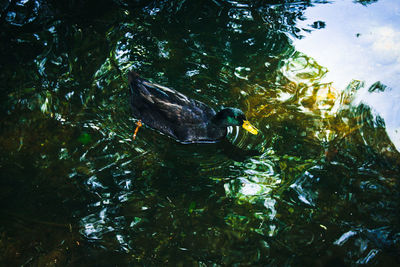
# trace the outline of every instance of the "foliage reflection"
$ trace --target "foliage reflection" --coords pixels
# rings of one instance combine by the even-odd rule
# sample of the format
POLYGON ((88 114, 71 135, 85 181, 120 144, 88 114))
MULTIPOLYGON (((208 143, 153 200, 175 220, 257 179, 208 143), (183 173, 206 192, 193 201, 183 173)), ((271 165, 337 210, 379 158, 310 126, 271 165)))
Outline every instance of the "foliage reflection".
MULTIPOLYGON (((398 212, 400 160, 398 152, 388 137, 383 119, 375 116, 367 105, 354 105, 355 94, 366 87, 362 81, 352 80, 346 88, 336 88, 324 79, 329 70, 293 46, 292 38, 304 38, 304 32, 324 30, 324 21, 316 21, 307 28, 297 26, 298 21, 305 21, 304 10, 324 3, 305 1, 217 1, 210 1, 62 1, 8 1, 1 10, 1 61, 3 86, 1 104, 0 166, 3 177, 0 181, 0 263, 7 265, 136 265, 265 265, 390 264, 399 263, 393 255, 399 251, 398 212), (240 107, 261 132, 257 138, 232 128, 227 141, 220 144, 184 146, 143 126, 135 142, 130 139, 135 124, 128 107, 126 72, 133 68, 142 75, 215 107, 226 106, 240 107)), ((369 91, 389 89, 382 83, 377 83, 369 91)))

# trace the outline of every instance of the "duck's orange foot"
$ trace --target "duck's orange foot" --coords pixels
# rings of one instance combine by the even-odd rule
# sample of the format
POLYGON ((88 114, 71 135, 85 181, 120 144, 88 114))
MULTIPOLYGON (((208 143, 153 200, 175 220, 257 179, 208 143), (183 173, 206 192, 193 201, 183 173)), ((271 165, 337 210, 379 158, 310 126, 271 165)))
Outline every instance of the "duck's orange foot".
POLYGON ((133 140, 135 140, 137 134, 139 129, 142 125, 142 124, 141 120, 140 120, 136 122, 136 128, 133 134, 132 139, 133 140))

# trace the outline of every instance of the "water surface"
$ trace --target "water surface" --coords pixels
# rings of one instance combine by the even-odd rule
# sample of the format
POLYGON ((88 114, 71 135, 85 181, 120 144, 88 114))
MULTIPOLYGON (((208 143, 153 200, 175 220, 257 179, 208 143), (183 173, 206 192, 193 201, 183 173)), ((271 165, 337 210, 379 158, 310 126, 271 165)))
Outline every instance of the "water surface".
POLYGON ((0 14, 1 68, 0 204, 0 261, 1 265, 120 266, 226 266, 350 266, 364 264, 375 266, 399 265, 400 239, 399 223, 400 126, 398 102, 400 95, 397 79, 400 71, 400 4, 394 0, 362 1, 102 1, 28 1, 2 1, 0 14), (226 105, 241 108, 261 133, 255 137, 233 127, 224 143, 183 145, 146 127, 140 128, 136 141, 131 139, 136 119, 131 117, 128 101, 127 72, 133 69, 152 81, 171 87, 216 109, 226 105))

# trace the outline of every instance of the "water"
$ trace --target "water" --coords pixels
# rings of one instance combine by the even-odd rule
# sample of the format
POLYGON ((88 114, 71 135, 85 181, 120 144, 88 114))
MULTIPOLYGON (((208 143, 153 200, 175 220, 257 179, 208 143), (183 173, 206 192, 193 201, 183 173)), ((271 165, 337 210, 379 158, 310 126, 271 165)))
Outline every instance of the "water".
POLYGON ((0 264, 7 266, 23 265, 98 266, 183 266, 264 265, 273 266, 351 266, 361 264, 376 266, 399 265, 400 239, 399 223, 400 127, 398 102, 400 90, 396 82, 399 75, 400 4, 393 0, 363 1, 172 1, 105 1, 65 2, 30 1, 1 1, 1 95, 0 264), (131 68, 153 81, 176 89, 215 108, 230 106, 241 108, 261 133, 256 137, 233 128, 223 143, 203 145, 183 145, 146 127, 141 128, 135 141, 131 139, 136 120, 131 117, 128 102, 127 73, 131 68))

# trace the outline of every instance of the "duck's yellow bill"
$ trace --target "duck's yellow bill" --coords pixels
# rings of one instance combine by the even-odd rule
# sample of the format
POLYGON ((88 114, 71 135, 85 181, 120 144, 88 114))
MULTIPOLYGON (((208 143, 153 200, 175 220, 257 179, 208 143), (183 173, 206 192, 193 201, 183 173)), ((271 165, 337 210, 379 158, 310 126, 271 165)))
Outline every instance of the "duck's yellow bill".
POLYGON ((249 121, 245 120, 243 123, 242 127, 249 132, 255 135, 259 134, 258 133, 258 130, 252 125, 251 125, 249 121))

